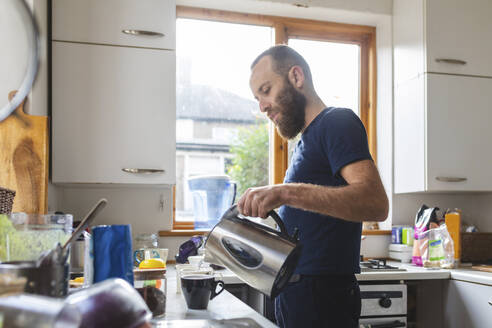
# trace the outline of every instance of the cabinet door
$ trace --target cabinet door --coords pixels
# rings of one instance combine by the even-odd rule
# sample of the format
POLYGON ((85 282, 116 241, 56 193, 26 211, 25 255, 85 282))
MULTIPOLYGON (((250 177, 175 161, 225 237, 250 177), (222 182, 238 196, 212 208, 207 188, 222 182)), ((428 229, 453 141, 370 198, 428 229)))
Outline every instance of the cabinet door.
POLYGON ((122 183, 167 184, 175 183, 175 55, 174 51, 57 42, 52 42, 52 74, 53 170, 52 178, 54 183, 122 183), (124 168, 133 169, 159 169, 165 172, 150 174, 136 174, 124 172, 124 168))
POLYGON ((424 97, 425 93, 424 86, 424 77, 420 74, 419 76, 395 87, 394 114, 394 187, 395 193, 418 192, 425 190, 425 141, 425 112, 424 97))
POLYGON ((175 0, 142 0, 138 1, 128 0, 53 0, 52 11, 52 39, 59 41, 69 41, 144 47, 167 49, 175 49, 175 0))
POLYGON ((459 328, 468 327, 481 328, 490 327, 492 320, 492 286, 488 286, 479 284, 454 280, 449 280, 444 289, 444 327, 453 328, 459 328))
POLYGON ((426 28, 427 72, 437 72, 485 76, 492 76, 492 42, 490 42, 490 31, 492 31, 492 0, 427 0, 426 7, 426 28), (438 62, 437 59, 449 59, 465 61, 466 64, 443 62, 438 62))
POLYGON ((427 82, 427 171, 427 191, 446 191, 450 190, 469 191, 492 191, 492 149, 490 145, 492 138, 492 79, 434 74, 427 74, 427 82), (467 179, 462 181, 453 181, 453 180, 467 179))

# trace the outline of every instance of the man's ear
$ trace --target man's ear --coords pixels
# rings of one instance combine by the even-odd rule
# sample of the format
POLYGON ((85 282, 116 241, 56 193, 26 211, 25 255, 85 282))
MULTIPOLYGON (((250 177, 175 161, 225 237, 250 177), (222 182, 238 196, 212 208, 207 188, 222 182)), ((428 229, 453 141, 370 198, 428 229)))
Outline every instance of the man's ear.
POLYGON ((288 77, 293 86, 297 87, 298 88, 302 88, 304 84, 305 80, 305 76, 303 71, 301 67, 297 65, 295 65, 289 70, 288 77))

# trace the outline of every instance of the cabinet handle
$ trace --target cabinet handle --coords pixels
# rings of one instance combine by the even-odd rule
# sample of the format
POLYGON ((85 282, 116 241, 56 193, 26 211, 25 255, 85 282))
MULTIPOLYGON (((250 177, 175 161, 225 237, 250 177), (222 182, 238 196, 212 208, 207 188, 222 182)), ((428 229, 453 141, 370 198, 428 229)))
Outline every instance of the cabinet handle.
POLYGON ((465 61, 456 59, 442 58, 436 58, 435 61, 439 63, 440 62, 451 64, 465 65, 468 63, 465 61))
POLYGON ((141 36, 146 36, 163 37, 166 35, 164 34, 159 32, 140 30, 129 29, 126 29, 122 30, 122 33, 130 35, 141 36))
POLYGON ((163 173, 166 171, 162 169, 150 169, 132 168, 122 168, 122 171, 129 173, 136 174, 148 174, 163 173))
POLYGON ((436 180, 443 182, 462 182, 467 180, 467 178, 465 177, 436 177, 436 180))

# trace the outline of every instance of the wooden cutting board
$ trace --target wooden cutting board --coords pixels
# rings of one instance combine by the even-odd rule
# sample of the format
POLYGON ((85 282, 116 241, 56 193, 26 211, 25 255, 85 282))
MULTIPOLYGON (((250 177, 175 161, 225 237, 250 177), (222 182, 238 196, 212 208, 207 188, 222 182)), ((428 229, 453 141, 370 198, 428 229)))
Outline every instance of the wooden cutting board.
POLYGON ((491 272, 492 274, 492 265, 477 265, 475 266, 476 265, 472 266, 472 269, 480 271, 489 272, 491 272))
MULTIPOLYGON (((47 200, 49 145, 49 122, 47 116, 35 116, 24 114, 25 99, 20 105, 10 116, 0 123, 0 186, 17 191, 13 205, 13 212, 21 212, 43 214, 47 213, 47 200)), ((13 98, 15 91, 9 93, 9 99, 13 98)))

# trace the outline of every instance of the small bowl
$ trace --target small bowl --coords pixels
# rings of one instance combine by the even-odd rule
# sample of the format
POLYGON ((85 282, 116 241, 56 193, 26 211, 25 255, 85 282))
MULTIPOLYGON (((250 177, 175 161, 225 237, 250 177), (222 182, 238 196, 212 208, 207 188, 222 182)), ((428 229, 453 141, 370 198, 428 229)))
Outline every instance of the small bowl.
POLYGON ((202 264, 204 260, 204 256, 202 255, 197 255, 195 256, 189 256, 188 258, 188 262, 194 267, 199 268, 201 264, 202 264))

